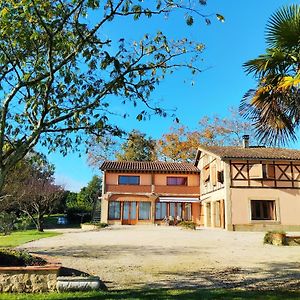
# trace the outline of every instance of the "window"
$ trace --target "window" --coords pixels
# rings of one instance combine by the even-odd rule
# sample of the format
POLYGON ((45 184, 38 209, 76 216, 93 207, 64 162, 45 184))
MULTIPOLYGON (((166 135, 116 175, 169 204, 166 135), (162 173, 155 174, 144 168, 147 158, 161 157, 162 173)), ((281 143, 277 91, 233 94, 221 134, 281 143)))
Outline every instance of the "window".
POLYGON ((155 219, 160 220, 164 219, 167 215, 167 203, 161 202, 157 202, 156 205, 155 219))
POLYGON ((224 171, 222 170, 223 171, 218 171, 217 174, 217 181, 223 184, 224 182, 224 171))
POLYGON ((118 179, 118 184, 121 185, 139 185, 140 183, 140 176, 134 176, 120 175, 118 179))
POLYGON ((151 202, 139 202, 139 220, 149 220, 151 217, 151 202))
POLYGON ((191 203, 185 203, 185 207, 184 220, 187 221, 191 221, 192 219, 192 207, 191 203))
POLYGON ((204 168, 203 171, 203 180, 205 183, 209 182, 210 178, 210 170, 209 166, 208 166, 204 168))
POLYGON ((187 177, 167 177, 167 185, 182 185, 186 186, 187 184, 187 177))
POLYGON ((263 169, 263 178, 270 179, 275 179, 275 165, 268 164, 264 164, 262 165, 263 169))
POLYGON ((275 201, 273 200, 251 200, 251 219, 254 220, 275 220, 275 201))
POLYGON ((119 220, 121 216, 120 211, 121 211, 120 206, 120 202, 116 201, 110 201, 109 204, 109 220, 119 220))

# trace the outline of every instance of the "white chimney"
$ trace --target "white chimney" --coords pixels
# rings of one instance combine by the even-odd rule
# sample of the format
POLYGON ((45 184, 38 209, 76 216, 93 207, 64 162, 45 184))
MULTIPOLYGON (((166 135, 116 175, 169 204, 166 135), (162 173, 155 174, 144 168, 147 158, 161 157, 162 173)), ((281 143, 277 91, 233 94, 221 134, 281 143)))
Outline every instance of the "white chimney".
POLYGON ((249 139, 250 139, 249 135, 243 135, 242 139, 243 137, 243 148, 249 148, 249 139))

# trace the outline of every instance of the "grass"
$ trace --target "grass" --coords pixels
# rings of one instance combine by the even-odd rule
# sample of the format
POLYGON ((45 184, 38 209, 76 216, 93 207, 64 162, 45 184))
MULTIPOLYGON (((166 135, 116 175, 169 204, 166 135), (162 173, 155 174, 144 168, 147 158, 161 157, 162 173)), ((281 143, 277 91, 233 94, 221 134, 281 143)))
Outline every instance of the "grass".
POLYGON ((285 291, 281 290, 271 291, 246 291, 236 290, 214 289, 182 289, 178 290, 170 289, 153 289, 151 290, 127 290, 111 292, 88 292, 66 293, 58 293, 28 294, 0 294, 0 299, 3 300, 33 300, 42 299, 61 300, 80 299, 84 300, 119 299, 131 299, 135 300, 140 299, 144 299, 148 300, 153 299, 160 299, 164 300, 169 299, 198 299, 216 299, 229 300, 250 299, 273 300, 286 299, 284 300, 293 299, 300 299, 300 291, 285 291))
MULTIPOLYGON (((23 244, 28 242, 44 238, 51 237, 61 234, 62 233, 52 232, 39 232, 36 230, 27 230, 23 231, 16 231, 11 233, 13 234, 5 236, 0 236, 0 247, 15 247, 23 244)), ((1 300, 1 295, 0 298, 1 300)))

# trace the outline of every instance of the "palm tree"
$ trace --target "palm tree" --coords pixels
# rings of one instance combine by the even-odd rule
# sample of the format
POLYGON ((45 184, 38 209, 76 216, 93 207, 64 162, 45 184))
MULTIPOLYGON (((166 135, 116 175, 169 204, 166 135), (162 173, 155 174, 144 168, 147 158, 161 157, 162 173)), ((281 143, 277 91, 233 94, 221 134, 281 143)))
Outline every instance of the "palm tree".
POLYGON ((243 116, 251 120, 256 130, 257 136, 264 144, 285 144, 292 140, 297 140, 296 131, 300 124, 300 5, 292 5, 280 9, 272 15, 268 22, 266 29, 266 40, 268 47, 265 54, 263 54, 254 59, 248 61, 243 65, 247 74, 253 74, 257 81, 257 87, 248 91, 244 96, 240 105, 240 111, 243 116))

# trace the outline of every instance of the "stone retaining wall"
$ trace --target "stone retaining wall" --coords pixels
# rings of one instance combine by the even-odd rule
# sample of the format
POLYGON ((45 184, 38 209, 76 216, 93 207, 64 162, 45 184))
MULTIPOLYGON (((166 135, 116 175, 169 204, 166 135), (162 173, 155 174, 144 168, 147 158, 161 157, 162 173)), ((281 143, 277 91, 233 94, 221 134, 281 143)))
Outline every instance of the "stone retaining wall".
POLYGON ((0 267, 0 292, 28 292, 26 293, 35 292, 45 292, 52 291, 56 290, 56 285, 58 273, 61 266, 59 265, 46 265, 44 266, 39 266, 17 267, 0 267))

